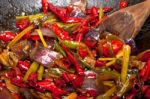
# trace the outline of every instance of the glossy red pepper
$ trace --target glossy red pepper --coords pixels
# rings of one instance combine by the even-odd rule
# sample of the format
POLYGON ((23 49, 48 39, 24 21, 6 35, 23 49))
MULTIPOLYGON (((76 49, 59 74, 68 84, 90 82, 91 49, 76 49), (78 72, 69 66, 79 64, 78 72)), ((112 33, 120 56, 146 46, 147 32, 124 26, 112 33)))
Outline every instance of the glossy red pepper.
POLYGON ((120 1, 119 7, 121 8, 119 9, 122 9, 128 6, 128 2, 126 1, 120 1))
POLYGON ((57 37, 63 40, 71 40, 71 39, 68 32, 67 32, 61 28, 56 24, 52 24, 50 28, 51 28, 54 33, 55 33, 57 37))
POLYGON ((102 54, 107 57, 111 56, 110 55, 108 48, 108 44, 107 43, 104 43, 103 45, 102 43, 102 47, 101 51, 102 49, 102 54))
POLYGON ((48 1, 46 0, 42 0, 42 8, 44 13, 47 14, 48 12, 48 1))
POLYGON ((142 70, 141 69, 140 75, 143 80, 146 81, 150 79, 150 59, 149 59, 142 70))
POLYGON ((79 48, 78 51, 79 55, 83 58, 85 58, 88 54, 88 53, 87 49, 81 48, 79 48))
POLYGON ((146 85, 142 87, 142 93, 144 94, 144 98, 146 99, 150 99, 150 86, 148 85, 146 85))
POLYGON ((62 45, 62 47, 66 53, 68 57, 68 58, 70 61, 71 62, 74 64, 76 70, 79 75, 84 75, 84 71, 80 66, 78 62, 74 57, 72 53, 70 51, 66 46, 62 45))
POLYGON ((37 82, 37 86, 38 86, 47 90, 51 92, 53 92, 51 93, 57 96, 62 95, 66 95, 67 93, 68 92, 59 88, 52 82, 45 80, 46 81, 37 82))
POLYGON ((106 65, 106 63, 105 62, 100 60, 96 60, 95 65, 95 67, 102 67, 106 65))
POLYGON ((123 45, 123 43, 121 41, 117 40, 112 40, 111 44, 112 42, 112 49, 114 54, 116 54, 122 49, 123 45))
POLYGON ((27 85, 23 83, 23 78, 22 73, 19 68, 15 67, 14 69, 13 67, 14 73, 15 76, 12 78, 10 78, 11 82, 17 86, 22 87, 27 87, 27 85))
POLYGON ((67 74, 68 77, 70 82, 71 82, 74 88, 80 87, 83 83, 84 79, 84 75, 80 76, 82 75, 69 74, 67 74))
POLYGON ((79 42, 83 40, 85 34, 89 31, 89 27, 87 26, 79 26, 81 27, 77 28, 78 29, 74 31, 77 32, 76 38, 76 42, 77 41, 79 42))
MULTIPOLYGON (((113 8, 111 7, 105 7, 107 8, 103 8, 104 13, 106 13, 113 10, 113 8)), ((92 14, 92 8, 90 9, 86 9, 86 14, 92 14)), ((98 8, 94 8, 93 11, 96 13, 98 13, 98 8)))
POLYGON ((31 31, 27 32, 23 37, 23 39, 29 39, 31 36, 31 31))
POLYGON ((20 29, 20 30, 24 30, 25 28, 29 26, 30 22, 31 21, 27 18, 23 18, 25 19, 21 19, 16 22, 16 27, 20 29))
POLYGON ((70 82, 70 80, 69 76, 65 71, 62 75, 62 77, 66 82, 70 82))
POLYGON ((63 81, 61 80, 63 79, 57 79, 53 82, 55 82, 55 85, 61 88, 64 88, 66 85, 67 84, 63 81))
POLYGON ((108 8, 103 8, 104 13, 114 10, 113 9, 112 7, 106 7, 108 8))
POLYGON ((18 63, 18 67, 22 70, 28 71, 26 70, 28 70, 30 66, 30 62, 28 61, 21 61, 21 59, 18 63))
POLYGON ((94 5, 91 9, 91 12, 92 16, 98 16, 98 10, 94 5))
POLYGON ((81 18, 71 17, 67 17, 65 21, 63 22, 70 23, 77 23, 81 22, 82 19, 81 18))
POLYGON ((63 21, 65 22, 67 17, 68 17, 67 9, 63 8, 60 8, 55 6, 51 3, 49 3, 48 6, 50 11, 51 11, 59 18, 63 21))
POLYGON ((0 34, 0 40, 5 41, 3 42, 8 42, 12 40, 16 35, 16 34, 10 31, 6 31, 0 34))
POLYGON ((39 35, 30 36, 32 37, 30 38, 34 41, 36 41, 40 40, 40 39, 39 35))
POLYGON ((78 75, 75 79, 71 81, 74 88, 80 87, 83 83, 84 79, 84 76, 80 76, 78 75))
POLYGON ((92 40, 91 38, 87 38, 84 42, 87 46, 92 48, 96 46, 97 42, 96 40, 92 40))

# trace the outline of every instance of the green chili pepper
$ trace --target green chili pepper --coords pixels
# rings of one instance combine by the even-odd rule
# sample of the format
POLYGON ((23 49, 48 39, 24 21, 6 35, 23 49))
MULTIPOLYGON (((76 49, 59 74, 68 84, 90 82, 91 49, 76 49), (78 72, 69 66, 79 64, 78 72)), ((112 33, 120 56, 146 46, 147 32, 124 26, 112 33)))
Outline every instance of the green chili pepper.
POLYGON ((55 49, 61 53, 62 55, 66 57, 66 54, 62 48, 56 40, 54 41, 55 43, 55 49))
POLYGON ((128 71, 129 59, 131 51, 131 47, 128 45, 124 45, 123 48, 123 60, 121 72, 121 79, 122 83, 125 83, 126 82, 127 72, 128 71))
POLYGON ((36 72, 39 66, 40 65, 36 62, 33 62, 28 70, 25 75, 23 79, 24 81, 28 81, 27 80, 31 73, 32 73, 36 72))
POLYGON ((44 66, 40 65, 40 66, 37 72, 38 74, 38 78, 36 79, 41 80, 42 80, 43 75, 44 71, 44 66))
POLYGON ((33 22, 35 20, 40 19, 46 15, 44 13, 40 13, 38 14, 26 16, 16 16, 16 20, 19 20, 25 18, 29 18, 30 22, 33 22))
POLYGON ((73 41, 65 40, 63 40, 59 41, 67 47, 71 49, 77 49, 78 46, 80 46, 80 42, 73 41))

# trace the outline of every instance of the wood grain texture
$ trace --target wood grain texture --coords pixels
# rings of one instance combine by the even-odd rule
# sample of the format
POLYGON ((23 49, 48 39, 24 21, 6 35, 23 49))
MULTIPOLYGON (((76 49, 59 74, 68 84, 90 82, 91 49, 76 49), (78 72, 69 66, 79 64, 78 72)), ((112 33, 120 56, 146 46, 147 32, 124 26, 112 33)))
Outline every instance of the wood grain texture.
POLYGON ((126 39, 131 38, 135 38, 138 33, 141 29, 144 23, 149 16, 150 14, 150 6, 149 2, 143 2, 138 4, 137 4, 133 6, 131 6, 121 10, 115 12, 110 15, 109 15, 108 19, 104 22, 105 29, 120 36, 121 38, 126 39))

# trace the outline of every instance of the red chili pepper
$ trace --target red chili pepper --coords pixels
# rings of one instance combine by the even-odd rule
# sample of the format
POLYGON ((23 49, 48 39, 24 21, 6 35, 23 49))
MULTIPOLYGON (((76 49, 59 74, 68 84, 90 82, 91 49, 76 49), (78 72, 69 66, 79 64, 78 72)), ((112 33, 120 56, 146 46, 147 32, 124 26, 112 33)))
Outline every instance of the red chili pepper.
POLYGON ((106 65, 106 63, 104 61, 98 60, 95 62, 95 67, 102 67, 106 65))
POLYGON ((40 39, 39 35, 30 36, 32 37, 30 38, 34 41, 36 41, 40 40, 40 39))
POLYGON ((77 40, 78 42, 82 41, 83 37, 84 39, 85 32, 86 34, 89 30, 89 27, 87 26, 82 26, 78 28, 76 29, 78 30, 74 30, 77 32, 76 38, 76 42, 77 40))
POLYGON ((102 44, 102 48, 101 51, 102 49, 102 54, 107 57, 111 56, 110 55, 108 48, 108 47, 107 43, 103 43, 105 44, 102 44))
POLYGON ((57 79, 54 81, 56 85, 57 86, 61 88, 64 88, 66 85, 66 83, 60 79, 57 79))
POLYGON ((23 37, 23 39, 29 39, 31 36, 31 31, 27 32, 23 37))
POLYGON ((103 8, 104 13, 114 10, 113 9, 112 7, 107 7, 109 8, 103 8))
POLYGON ((71 81, 74 88, 80 87, 83 83, 84 79, 84 76, 77 76, 76 79, 75 79, 71 81))
POLYGON ((48 4, 50 10, 56 15, 57 15, 57 17, 61 19, 61 20, 65 22, 67 17, 68 17, 67 9, 61 8, 55 6, 51 3, 48 4))
POLYGON ((28 70, 30 66, 30 62, 28 61, 21 61, 21 59, 18 63, 18 67, 22 70, 28 71, 26 70, 28 70))
POLYGON ((11 93, 13 97, 13 99, 21 99, 21 97, 16 93, 11 93))
POLYGON ((62 58, 62 61, 65 66, 65 67, 69 69, 71 65, 71 62, 66 58, 62 58))
POLYGON ((83 83, 84 79, 84 75, 80 76, 82 75, 69 74, 68 73, 68 77, 74 88, 80 87, 83 83))
POLYGON ((91 97, 95 97, 96 99, 97 94, 98 94, 96 90, 92 89, 88 90, 85 92, 91 96, 91 97))
POLYGON ((86 96, 78 96, 77 99, 88 99, 88 97, 86 96))
POLYGON ((16 27, 20 29, 20 30, 24 30, 25 28, 29 26, 30 22, 31 21, 27 18, 23 18, 25 19, 21 19, 16 22, 16 27))
POLYGON ((87 49, 80 48, 79 50, 78 48, 78 52, 81 57, 84 58, 88 55, 88 53, 87 49))
POLYGON ((126 1, 120 1, 119 7, 121 8, 119 9, 122 9, 128 6, 128 2, 126 1))
POLYGON ((23 87, 27 87, 27 85, 23 83, 23 78, 22 73, 19 68, 15 67, 14 69, 13 67, 14 73, 15 76, 12 78, 10 78, 12 83, 16 85, 16 86, 23 87))
MULTIPOLYGON (((111 7, 106 7, 108 8, 103 8, 104 13, 106 13, 113 10, 113 8, 111 7)), ((86 14, 91 14, 92 12, 92 8, 90 9, 86 9, 86 14)), ((94 7, 93 11, 94 13, 98 13, 98 8, 94 7)))
POLYGON ((146 85, 142 87, 142 93, 143 93, 145 98, 148 99, 150 98, 150 86, 148 85, 146 85))
POLYGON ((65 71, 62 75, 63 79, 67 82, 70 82, 70 79, 67 73, 65 71))
POLYGON ((141 69, 140 75, 143 80, 146 81, 150 79, 150 59, 149 59, 142 70, 141 69))
POLYGON ((112 40, 111 44, 112 42, 112 45, 113 53, 116 54, 122 49, 123 43, 121 41, 117 40, 112 40))
POLYGON ((68 58, 70 61, 71 62, 74 64, 76 70, 79 75, 84 75, 84 71, 80 66, 78 62, 74 57, 67 47, 63 45, 62 46, 62 47, 66 53, 68 57, 68 58))
POLYGON ((81 18, 71 17, 67 17, 65 21, 63 22, 70 23, 77 23, 81 22, 82 19, 81 18))
POLYGON ((42 0, 42 8, 44 13, 47 14, 48 12, 48 1, 46 0, 42 0))
POLYGON ((50 28, 51 28, 54 33, 55 33, 57 37, 63 40, 71 40, 71 39, 68 32, 67 32, 61 28, 56 24, 52 24, 50 28))
POLYGON ((40 81, 42 82, 37 82, 37 84, 38 86, 43 88, 47 90, 52 92, 52 94, 55 94, 57 96, 62 95, 66 95, 68 93, 66 91, 59 88, 53 83, 49 81, 40 81))
POLYGON ((96 40, 92 40, 91 38, 87 38, 84 42, 88 47, 94 48, 96 46, 97 42, 96 40))
POLYGON ((6 31, 0 34, 0 40, 5 41, 3 42, 8 42, 12 40, 16 35, 15 33, 8 31, 6 31))
POLYGON ((93 16, 98 16, 98 10, 94 5, 91 10, 92 17, 93 16))

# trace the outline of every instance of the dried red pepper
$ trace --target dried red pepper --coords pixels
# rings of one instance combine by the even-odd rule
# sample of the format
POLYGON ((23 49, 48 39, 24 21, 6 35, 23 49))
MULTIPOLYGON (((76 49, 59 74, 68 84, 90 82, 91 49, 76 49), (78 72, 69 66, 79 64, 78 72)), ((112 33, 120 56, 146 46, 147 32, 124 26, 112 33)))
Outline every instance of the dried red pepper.
POLYGON ((141 69, 140 75, 144 81, 146 81, 150 79, 150 59, 149 59, 142 70, 141 69))
POLYGON ((55 6, 51 3, 49 3, 48 6, 50 11, 51 11, 59 18, 63 21, 65 22, 68 15, 67 13, 67 9, 63 8, 60 8, 55 6))
POLYGON ((24 30, 25 28, 29 26, 30 22, 31 21, 27 18, 23 18, 25 19, 21 19, 16 22, 16 27, 20 29, 20 30, 24 30))
POLYGON ((68 32, 67 32, 61 28, 56 24, 52 24, 52 25, 48 27, 51 28, 54 33, 55 33, 57 37, 63 40, 71 40, 71 39, 68 32))
POLYGON ((53 93, 56 97, 60 95, 66 95, 68 93, 66 91, 59 88, 52 82, 45 80, 46 81, 37 82, 37 86, 41 87, 47 90, 52 92, 52 95, 53 93))
POLYGON ((8 42, 12 40, 13 39, 15 39, 13 38, 17 35, 16 34, 10 31, 6 31, 0 34, 0 40, 5 41, 3 42, 8 42))
POLYGON ((79 75, 84 75, 84 71, 80 66, 78 62, 74 57, 67 47, 63 45, 62 46, 62 47, 66 53, 68 57, 68 58, 74 65, 76 70, 79 75))
POLYGON ((121 0, 119 4, 120 9, 122 9, 128 6, 128 2, 127 1, 121 0))
POLYGON ((114 54, 116 54, 122 49, 123 45, 123 43, 121 41, 117 40, 112 40, 111 44, 112 42, 112 49, 114 54))
POLYGON ((26 70, 28 70, 30 66, 30 62, 28 61, 21 61, 21 59, 18 63, 18 67, 22 70, 28 71, 26 70))
MULTIPOLYGON (((93 12, 98 13, 98 8, 94 7, 94 9, 93 7, 90 9, 86 9, 86 14, 92 14, 92 8, 93 10, 93 12)), ((114 9, 111 7, 105 7, 107 8, 102 8, 105 14, 106 13, 112 11, 114 9)))
POLYGON ((46 0, 42 0, 42 8, 44 13, 47 14, 48 12, 48 1, 46 0))

